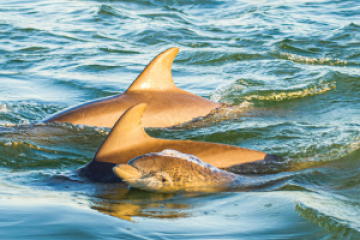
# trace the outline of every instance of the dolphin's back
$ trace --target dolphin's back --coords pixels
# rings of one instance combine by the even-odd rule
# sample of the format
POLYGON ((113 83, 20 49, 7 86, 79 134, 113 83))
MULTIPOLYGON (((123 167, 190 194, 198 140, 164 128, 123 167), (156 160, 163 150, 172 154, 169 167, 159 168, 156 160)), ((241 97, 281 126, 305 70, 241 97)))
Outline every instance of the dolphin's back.
MULTIPOLYGON (((135 178, 130 174, 129 176, 120 174, 120 172, 125 170, 116 171, 119 173, 119 177, 123 177, 126 182, 132 187, 150 191, 171 192, 206 192, 223 191, 231 188, 233 183, 237 179, 237 175, 219 169, 205 162, 193 155, 185 154, 175 150, 168 149, 157 153, 146 154, 135 158, 128 163, 136 173, 144 177, 135 178)), ((116 168, 121 169, 125 169, 121 164, 116 168)))
POLYGON ((58 113, 43 120, 43 122, 66 122, 81 125, 87 125, 101 127, 112 127, 122 114, 129 108, 140 103, 145 103, 149 106, 144 117, 143 122, 144 126, 149 127, 169 127, 193 120, 194 118, 206 116, 214 109, 221 107, 221 104, 179 89, 175 84, 172 77, 171 67, 174 59, 179 50, 178 48, 171 48, 158 55, 144 70, 124 93, 111 97, 100 99, 82 104, 58 113))
POLYGON ((251 162, 265 160, 269 157, 276 158, 280 157, 269 155, 263 152, 229 145, 201 142, 182 140, 157 139, 150 136, 145 132, 142 123, 142 117, 147 104, 139 104, 127 110, 115 124, 113 128, 96 153, 92 161, 78 172, 92 180, 99 181, 120 181, 113 173, 112 168, 118 164, 125 164, 135 157, 154 152, 160 152, 166 149, 171 149, 188 154, 193 155, 218 168, 235 168, 241 164, 251 162))
POLYGON ((232 173, 221 170, 203 161, 199 158, 193 155, 187 154, 174 150, 170 149, 166 149, 161 152, 157 153, 152 153, 140 156, 131 160, 128 164, 136 167, 140 165, 148 165, 146 169, 153 169, 153 171, 166 173, 170 175, 174 181, 178 182, 189 181, 217 182, 220 181, 224 183, 231 182, 236 179, 236 175, 232 173))

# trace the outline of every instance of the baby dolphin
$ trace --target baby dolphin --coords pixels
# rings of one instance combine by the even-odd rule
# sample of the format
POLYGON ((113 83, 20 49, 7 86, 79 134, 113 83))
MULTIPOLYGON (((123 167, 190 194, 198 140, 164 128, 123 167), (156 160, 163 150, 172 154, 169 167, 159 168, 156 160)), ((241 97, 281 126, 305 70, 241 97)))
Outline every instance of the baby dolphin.
POLYGON ((209 100, 180 89, 175 85, 172 77, 171 66, 179 50, 176 46, 165 51, 152 60, 149 64, 138 77, 124 93, 111 97, 96 100, 74 107, 51 116, 43 121, 46 122, 66 122, 79 125, 87 125, 101 127, 112 127, 122 114, 128 109, 138 103, 147 103, 148 107, 143 119, 143 123, 145 127, 169 127, 193 120, 195 118, 208 115, 214 109, 221 107, 223 105, 209 100))
POLYGON ((113 168, 114 173, 130 186, 136 188, 148 191, 157 192, 210 192, 225 191, 231 188, 235 181, 239 176, 232 173, 220 170, 192 155, 182 153, 178 151, 168 149, 161 152, 142 155, 133 159, 126 164, 119 164, 113 168))
POLYGON ((113 169, 114 173, 131 187, 152 192, 162 192, 166 193, 175 192, 207 192, 244 191, 260 189, 276 189, 294 175, 294 173, 281 173, 273 175, 249 176, 239 175, 219 169, 209 164, 204 162, 199 158, 189 154, 185 154, 175 150, 167 149, 160 152, 147 154, 134 158, 126 164, 122 164, 116 165, 113 169))

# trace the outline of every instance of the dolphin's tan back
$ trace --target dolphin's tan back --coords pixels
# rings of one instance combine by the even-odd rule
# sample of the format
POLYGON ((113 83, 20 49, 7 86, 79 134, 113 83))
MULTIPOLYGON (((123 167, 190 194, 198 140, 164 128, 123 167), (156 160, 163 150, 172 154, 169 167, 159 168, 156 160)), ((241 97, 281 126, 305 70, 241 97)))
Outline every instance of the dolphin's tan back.
MULTIPOLYGON (((171 149, 193 155, 218 168, 229 168, 240 164, 262 160, 268 155, 263 152, 229 145, 201 142, 182 140, 174 140, 158 139, 150 137, 144 130, 142 123, 142 117, 147 105, 143 103, 135 106, 126 111, 122 117, 118 121, 113 128, 98 150, 93 160, 84 168, 87 176, 91 178, 99 175, 96 169, 101 165, 104 169, 106 164, 109 168, 117 164, 126 163, 135 157, 149 153, 162 151, 166 149, 171 149)), ((108 174, 112 174, 109 169, 108 174)))
POLYGON ((175 57, 180 49, 176 48, 171 48, 158 55, 144 70, 132 84, 125 93, 113 97, 107 98, 84 104, 53 116, 46 120, 46 122, 69 122, 75 124, 88 125, 102 127, 112 127, 122 114, 129 108, 139 103, 146 103, 148 107, 144 116, 143 121, 144 127, 167 127, 190 121, 195 118, 209 114, 212 110, 221 106, 220 104, 179 89, 174 83, 172 76, 171 67, 175 57))

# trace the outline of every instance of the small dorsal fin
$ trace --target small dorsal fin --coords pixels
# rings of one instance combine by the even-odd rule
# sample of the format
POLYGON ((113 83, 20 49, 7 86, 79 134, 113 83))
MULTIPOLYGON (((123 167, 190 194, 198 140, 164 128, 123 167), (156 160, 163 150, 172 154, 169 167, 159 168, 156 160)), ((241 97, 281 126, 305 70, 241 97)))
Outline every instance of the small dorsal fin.
POLYGON ((127 91, 143 90, 161 90, 178 89, 174 83, 171 70, 172 64, 176 56, 179 51, 179 48, 175 47, 167 50, 163 52, 153 59, 150 63, 132 84, 127 91))
POLYGON ((143 114, 146 108, 147 104, 143 103, 140 103, 128 109, 120 118, 115 124, 113 128, 108 135, 98 150, 94 158, 94 159, 99 160, 103 157, 110 155, 113 153, 132 145, 136 145, 152 138, 146 133, 142 124, 142 120, 143 114))

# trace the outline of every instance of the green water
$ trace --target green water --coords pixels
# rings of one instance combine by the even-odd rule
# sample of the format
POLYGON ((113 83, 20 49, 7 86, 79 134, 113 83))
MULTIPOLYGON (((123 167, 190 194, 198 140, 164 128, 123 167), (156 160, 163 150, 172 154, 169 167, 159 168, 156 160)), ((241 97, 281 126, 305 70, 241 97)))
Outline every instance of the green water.
POLYGON ((356 1, 196 1, 180 0, 158 1, 24 1, 8 0, 0 3, 0 239, 360 239, 360 233, 360 41, 360 4, 356 1), (188 139, 229 144, 255 149, 282 156, 286 160, 274 168, 247 168, 242 172, 255 177, 275 176, 287 172, 286 178, 270 188, 247 189, 243 192, 207 194, 158 194, 129 189, 123 184, 105 184, 85 182, 72 172, 90 161, 110 129, 65 124, 33 125, 37 121, 68 107, 98 98, 119 94, 127 88, 152 58, 164 50, 176 46, 181 49, 173 65, 174 80, 178 87, 209 99, 237 105, 241 111, 223 116, 212 116, 193 123, 170 129, 160 130, 146 129, 151 136, 174 139, 188 139))

